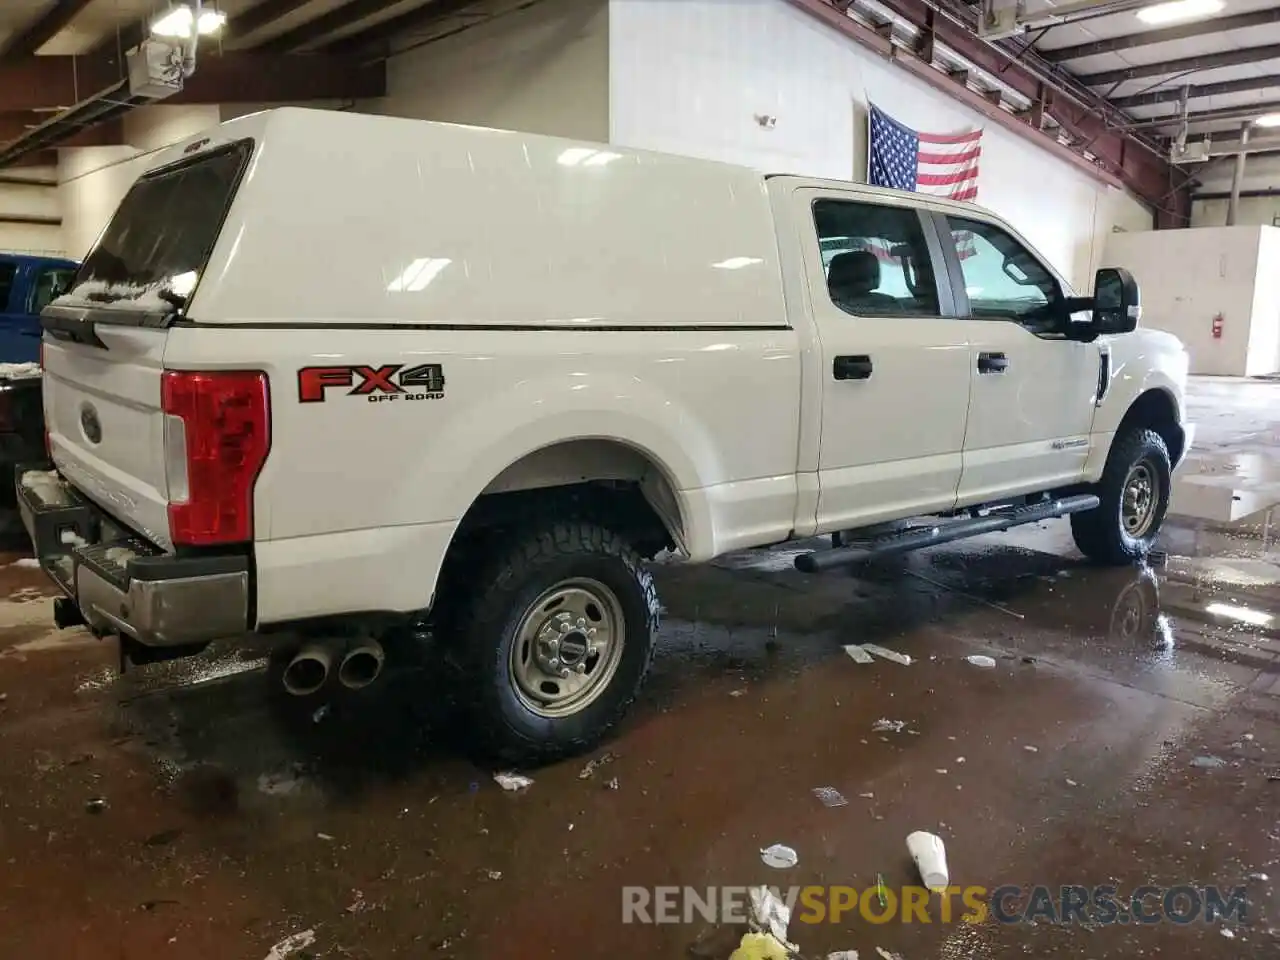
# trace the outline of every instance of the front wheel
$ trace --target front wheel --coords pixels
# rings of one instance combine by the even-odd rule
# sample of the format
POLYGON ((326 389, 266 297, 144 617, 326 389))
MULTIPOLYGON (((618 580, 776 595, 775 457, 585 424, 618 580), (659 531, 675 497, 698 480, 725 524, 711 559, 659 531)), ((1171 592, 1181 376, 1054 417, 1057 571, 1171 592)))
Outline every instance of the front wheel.
POLYGON ((466 607, 457 641, 470 688, 469 706, 482 747, 488 753, 512 762, 539 762, 587 750, 611 730, 635 698, 652 661, 659 619, 654 581, 629 543, 608 529, 587 522, 552 522, 528 529, 485 573, 466 607))
POLYGON ((1116 436, 1101 479, 1094 490, 1102 502, 1094 510, 1071 515, 1072 533, 1077 546, 1085 556, 1096 562, 1109 565, 1125 565, 1142 558, 1150 551, 1167 512, 1171 488, 1171 465, 1166 445, 1161 437, 1151 429, 1134 429, 1116 436))

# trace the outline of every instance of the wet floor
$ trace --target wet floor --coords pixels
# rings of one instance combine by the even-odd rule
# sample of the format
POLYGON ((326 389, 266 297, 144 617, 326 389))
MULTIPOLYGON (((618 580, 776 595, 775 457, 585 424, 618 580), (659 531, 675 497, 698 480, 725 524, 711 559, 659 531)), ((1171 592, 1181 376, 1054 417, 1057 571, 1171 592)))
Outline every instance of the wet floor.
POLYGON ((658 568, 665 613, 660 654, 643 697, 587 777, 584 758, 533 771, 530 788, 506 793, 471 759, 441 672, 429 661, 405 666, 354 701, 306 705, 277 694, 252 651, 218 650, 203 659, 115 674, 115 650, 77 631, 53 632, 43 577, 11 553, 0 561, 0 738, 0 958, 350 958, 727 957, 740 931, 658 898, 655 888, 823 887, 817 901, 833 906, 834 888, 885 886, 889 896, 917 880, 904 846, 908 832, 927 829, 944 838, 953 886, 1022 889, 1005 912, 1019 913, 1032 886, 1114 886, 1122 903, 1139 886, 1245 889, 1245 912, 1216 923, 1053 922, 942 922, 936 898, 927 922, 876 921, 857 908, 835 919, 797 905, 788 933, 805 958, 856 949, 865 958, 1130 957, 1266 957, 1280 948, 1280 619, 1280 383, 1199 381, 1191 409, 1201 426, 1163 541, 1168 559, 1152 569, 1099 570, 1082 563, 1062 521, 947 547, 855 572, 806 577, 790 568, 794 550, 749 551, 701 568, 658 568), (842 647, 874 642, 913 660, 856 663, 842 647), (648 915, 677 923, 623 923, 625 897, 650 896, 648 915), (792 869, 766 867, 759 851, 776 842, 796 851, 792 869), (828 808, 812 791, 830 786, 848 802, 828 808), (994 669, 966 662, 975 653, 995 659, 994 669), (902 730, 874 731, 878 720, 902 721, 902 730))

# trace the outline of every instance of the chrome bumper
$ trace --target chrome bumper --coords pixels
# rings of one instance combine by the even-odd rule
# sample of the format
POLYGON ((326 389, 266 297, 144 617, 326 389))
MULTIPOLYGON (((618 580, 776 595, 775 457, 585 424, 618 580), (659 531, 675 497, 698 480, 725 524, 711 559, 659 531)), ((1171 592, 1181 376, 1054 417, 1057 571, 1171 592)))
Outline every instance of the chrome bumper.
POLYGON ((123 530, 61 477, 45 467, 19 467, 15 472, 16 498, 20 515, 42 568, 75 605, 91 630, 100 635, 120 633, 146 646, 167 647, 194 645, 244 633, 248 629, 250 580, 247 556, 176 557, 123 530), (44 476, 25 484, 24 477, 36 471, 44 476))

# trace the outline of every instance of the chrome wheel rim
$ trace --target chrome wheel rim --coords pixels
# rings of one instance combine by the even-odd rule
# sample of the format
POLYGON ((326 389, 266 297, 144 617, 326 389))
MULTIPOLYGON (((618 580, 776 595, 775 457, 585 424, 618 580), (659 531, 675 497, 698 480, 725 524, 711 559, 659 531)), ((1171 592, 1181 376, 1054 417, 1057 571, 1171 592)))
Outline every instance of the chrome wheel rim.
POLYGON ((1125 531, 1131 538, 1142 538, 1149 533, 1155 521, 1161 494, 1159 475, 1150 461, 1143 459, 1131 468, 1124 484, 1121 501, 1121 519, 1125 531))
POLYGON ((515 632, 511 648, 509 667, 513 689, 524 706, 537 715, 549 718, 561 718, 575 714, 594 702, 604 691, 617 671, 625 641, 625 620, 620 601, 612 590, 596 580, 581 578, 561 582, 542 594, 524 613, 515 632))

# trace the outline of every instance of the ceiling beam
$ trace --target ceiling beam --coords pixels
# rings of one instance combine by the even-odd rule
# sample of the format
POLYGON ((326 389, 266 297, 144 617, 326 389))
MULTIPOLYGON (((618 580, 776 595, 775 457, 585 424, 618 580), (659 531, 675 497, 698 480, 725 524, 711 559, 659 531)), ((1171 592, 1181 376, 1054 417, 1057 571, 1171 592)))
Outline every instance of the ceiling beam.
MULTIPOLYGON (((1249 120, 1270 113, 1280 113, 1280 101, 1269 101, 1259 103, 1188 113, 1186 119, 1189 124, 1241 120, 1249 120)), ((1130 130, 1149 129, 1177 125, 1181 120, 1181 115, 1176 113, 1163 116, 1130 121, 1126 126, 1130 130)))
POLYGON ((52 226, 59 226, 63 223, 61 217, 55 216, 20 214, 0 214, 0 223, 29 225, 52 226))
MULTIPOLYGON (((323 54, 277 56, 251 51, 201 56, 195 74, 186 82, 182 92, 162 102, 173 104, 214 104, 226 102, 247 102, 302 101, 320 99, 359 99, 386 95, 385 68, 382 63, 362 64, 354 58, 323 54)), ((23 58, 0 64, 0 111, 19 111, 67 107, 107 89, 120 79, 114 63, 89 57, 43 56, 23 58)))
POLYGON ((54 0, 41 16, 40 16, 25 29, 10 38, 7 43, 0 43, 0 58, 8 56, 24 56, 34 54, 42 47, 68 26, 77 15, 87 7, 93 0, 54 0))
POLYGON ((271 24, 311 2, 311 0, 262 0, 251 8, 230 18, 224 29, 229 31, 229 38, 237 39, 250 34, 271 24))
POLYGON ((258 48, 273 53, 287 53, 326 37, 346 27, 372 17, 385 10, 388 5, 386 0, 354 0, 268 40, 258 48))
POLYGON ((1280 22, 1280 7, 1231 16, 1199 21, 1093 41, 1067 47, 1037 51, 1044 59, 1058 63, 1155 44, 1221 33, 1227 31, 1260 27, 1280 22))
MULTIPOLYGON (((1073 105, 1068 101, 1054 106, 1050 112, 1063 131, 1082 147, 1078 152, 1059 144, 1056 132, 1045 132, 968 89, 944 73, 870 29, 850 19, 827 0, 789 0, 852 39, 887 58, 938 89, 1054 155, 1104 182, 1127 186, 1157 208, 1169 205, 1164 198, 1182 190, 1186 174, 1172 167, 1167 160, 1120 130, 1109 127, 1099 111, 1073 105), (1095 163, 1081 154, 1085 147, 1101 162, 1095 163)), ((1044 92, 1040 81, 1002 50, 981 41, 966 28, 944 17, 929 17, 930 7, 922 0, 885 0, 887 6, 922 30, 933 28, 935 40, 1032 101, 1039 100, 1044 92)), ((1028 119, 1034 111, 1024 111, 1028 119)))
MULTIPOLYGON (((423 6, 418 7, 345 36, 324 45, 323 50, 338 53, 346 53, 366 50, 388 42, 403 33, 444 20, 478 4, 481 0, 435 0, 423 6)), ((528 0, 514 9, 519 10, 532 5, 540 0, 528 0)), ((485 22, 497 14, 491 14, 477 22, 485 22)), ((434 39, 443 39, 448 33, 434 39)))
MULTIPOLYGON (((1188 99, 1192 100, 1221 95, 1280 88, 1280 77, 1272 76, 1259 78, 1254 77, 1188 87, 1188 99)), ((1113 104, 1122 109, 1166 103, 1181 103, 1181 87, 1164 89, 1112 99, 1113 104)))
POLYGON ((1094 73, 1079 76, 1080 82, 1090 86, 1105 86, 1126 81, 1241 65, 1280 59, 1280 43, 1264 46, 1233 50, 1094 73))
MULTIPOLYGON (((105 122, 82 130, 58 145, 68 147, 105 146, 121 145, 125 143, 122 124, 117 120, 105 122)), ((10 143, 26 135, 35 127, 49 119, 46 114, 20 111, 0 112, 0 144, 10 143)))

